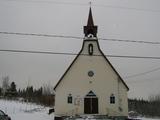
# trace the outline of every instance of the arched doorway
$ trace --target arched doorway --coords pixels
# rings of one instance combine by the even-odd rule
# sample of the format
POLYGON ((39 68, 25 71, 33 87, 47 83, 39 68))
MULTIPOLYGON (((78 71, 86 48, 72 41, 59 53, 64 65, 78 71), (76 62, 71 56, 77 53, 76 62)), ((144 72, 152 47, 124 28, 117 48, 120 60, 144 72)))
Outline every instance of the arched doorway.
POLYGON ((98 114, 98 99, 96 95, 95 96, 94 92, 91 91, 85 96, 84 101, 84 113, 87 114, 98 114))

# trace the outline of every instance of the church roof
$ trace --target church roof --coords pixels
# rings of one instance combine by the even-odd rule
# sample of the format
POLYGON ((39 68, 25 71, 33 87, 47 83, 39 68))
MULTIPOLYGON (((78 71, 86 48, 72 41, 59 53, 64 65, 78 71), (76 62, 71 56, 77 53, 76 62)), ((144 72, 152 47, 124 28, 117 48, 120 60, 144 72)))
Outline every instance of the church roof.
MULTIPOLYGON (((98 46, 98 49, 102 55, 103 58, 104 56, 104 58, 109 65, 110 65, 113 70, 117 75, 119 79, 118 80, 122 81, 122 82, 125 86, 127 89, 128 91, 129 89, 129 88, 120 75, 116 70, 111 63, 107 58, 103 52, 101 50, 99 44, 97 40, 84 40, 87 41, 96 41, 98 46)), ((62 76, 56 85, 55 84, 54 91, 63 79, 64 77, 70 69, 75 62, 81 54, 84 47, 84 41, 82 47, 80 51, 73 61, 72 62, 68 68, 62 76)))

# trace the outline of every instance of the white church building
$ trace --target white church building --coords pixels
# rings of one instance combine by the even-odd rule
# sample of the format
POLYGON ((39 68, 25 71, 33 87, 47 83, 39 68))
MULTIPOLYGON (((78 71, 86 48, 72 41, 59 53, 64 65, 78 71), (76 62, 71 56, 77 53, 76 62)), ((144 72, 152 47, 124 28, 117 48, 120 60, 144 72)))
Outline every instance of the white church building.
POLYGON ((90 8, 87 26, 84 26, 84 32, 85 36, 83 42, 82 48, 71 64, 66 71, 62 76, 54 88, 55 92, 55 116, 64 116, 87 115, 96 115, 115 116, 128 117, 128 100, 127 93, 129 89, 128 87, 119 74, 112 65, 101 50, 99 44, 97 36, 97 26, 95 26, 93 21, 91 8, 90 8))

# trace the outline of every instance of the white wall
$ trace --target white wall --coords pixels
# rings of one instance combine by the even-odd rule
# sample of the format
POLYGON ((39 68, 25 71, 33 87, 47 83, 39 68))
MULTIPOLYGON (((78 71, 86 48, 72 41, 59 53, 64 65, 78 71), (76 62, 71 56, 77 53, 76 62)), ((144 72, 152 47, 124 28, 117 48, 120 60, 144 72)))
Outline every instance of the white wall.
MULTIPOLYGON (((104 115, 109 114, 107 115, 126 116, 128 115, 127 89, 121 81, 118 81, 118 77, 111 67, 107 62, 103 56, 88 56, 80 55, 74 63, 63 79, 57 87, 56 89, 55 108, 55 114, 60 115, 69 115, 80 114, 84 114, 84 104, 83 100, 87 93, 91 90, 97 95, 99 104, 99 114, 104 115), (80 106, 78 106, 74 105, 74 100, 77 96, 82 99, 80 106), (115 104, 110 104, 110 94, 114 94, 116 98, 116 100, 115 104), (67 102, 67 98, 69 94, 72 94, 73 98, 73 104, 68 104, 67 102), (87 72, 91 70, 95 73, 93 77, 89 77, 87 72), (123 110, 121 113, 119 110, 119 105, 123 110), (121 101, 121 105, 120 103, 120 99, 121 101)), ((82 51, 81 54, 88 54, 88 44, 92 42, 94 50, 94 55, 101 55, 101 54, 98 48, 97 43, 96 41, 84 41, 84 46, 82 51)))

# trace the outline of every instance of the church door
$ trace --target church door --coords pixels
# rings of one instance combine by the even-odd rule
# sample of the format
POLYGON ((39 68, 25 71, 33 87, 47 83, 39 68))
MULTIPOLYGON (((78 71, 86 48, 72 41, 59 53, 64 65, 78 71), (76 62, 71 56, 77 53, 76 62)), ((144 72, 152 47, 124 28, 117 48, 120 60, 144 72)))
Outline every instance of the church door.
POLYGON ((98 99, 95 94, 91 91, 86 95, 86 97, 84 99, 84 113, 87 114, 98 114, 98 99))

